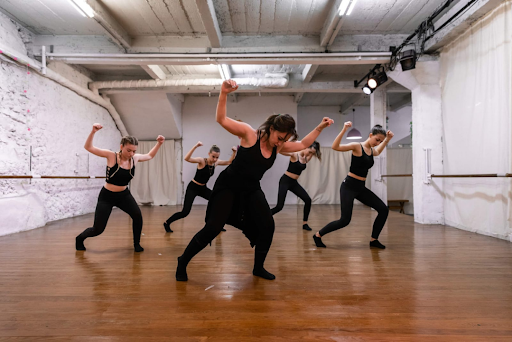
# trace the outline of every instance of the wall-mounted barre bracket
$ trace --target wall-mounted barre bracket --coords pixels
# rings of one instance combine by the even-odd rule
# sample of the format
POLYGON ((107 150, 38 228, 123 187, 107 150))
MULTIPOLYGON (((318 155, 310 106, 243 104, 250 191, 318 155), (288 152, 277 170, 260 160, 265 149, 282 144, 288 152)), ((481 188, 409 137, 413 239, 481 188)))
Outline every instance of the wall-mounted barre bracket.
POLYGON ((431 174, 431 149, 429 148, 423 148, 425 157, 425 177, 423 183, 426 184, 430 184, 432 179, 431 174))

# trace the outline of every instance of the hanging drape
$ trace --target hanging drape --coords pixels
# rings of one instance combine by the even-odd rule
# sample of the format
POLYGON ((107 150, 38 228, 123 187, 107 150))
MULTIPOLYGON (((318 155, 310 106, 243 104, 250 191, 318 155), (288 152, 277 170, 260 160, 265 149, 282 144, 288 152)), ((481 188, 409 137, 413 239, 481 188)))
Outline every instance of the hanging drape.
MULTIPOLYGON (((386 177, 388 200, 409 200, 409 202, 405 204, 404 209, 406 214, 414 214, 413 203, 413 177, 386 177)), ((412 157, 412 149, 408 148, 401 148, 397 149, 387 149, 387 175, 412 174, 413 170, 412 157)))
MULTIPOLYGON (((512 173, 512 108, 511 103, 512 91, 512 1, 506 1, 475 24, 441 52, 441 76, 444 138, 443 144, 444 174, 512 173)), ((445 220, 446 224, 491 236, 512 240, 511 217, 512 178, 485 178, 461 179, 453 178, 441 180, 435 178, 435 182, 444 182, 445 196, 445 220)))
MULTIPOLYGON (((139 162, 136 166, 136 174, 130 185, 130 190, 138 204, 166 205, 172 205, 176 204, 177 193, 175 144, 174 140, 166 140, 152 160, 144 162, 139 162)), ((155 145, 157 141, 139 141, 137 153, 144 154, 149 152, 155 145)))

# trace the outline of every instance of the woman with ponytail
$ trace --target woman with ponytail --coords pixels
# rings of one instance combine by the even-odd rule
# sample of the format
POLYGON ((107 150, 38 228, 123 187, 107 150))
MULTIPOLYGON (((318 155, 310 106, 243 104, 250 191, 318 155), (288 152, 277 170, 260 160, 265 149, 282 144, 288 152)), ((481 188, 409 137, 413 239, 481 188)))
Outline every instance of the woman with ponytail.
POLYGON ((197 148, 204 145, 199 140, 185 156, 184 160, 190 163, 196 163, 198 164, 195 176, 188 185, 186 191, 183 208, 181 212, 177 212, 170 217, 163 223, 165 231, 169 233, 173 232, 169 226, 174 222, 188 216, 195 198, 199 196, 207 200, 209 200, 212 191, 206 186, 206 184, 215 171, 215 167, 221 165, 230 165, 236 154, 236 147, 231 148, 233 152, 229 160, 219 160, 220 152, 220 148, 216 145, 212 146, 208 154, 208 158, 192 157, 192 155, 197 148))
POLYGON ((287 192, 290 191, 305 202, 303 217, 303 230, 310 231, 312 230, 307 223, 311 207, 311 199, 303 187, 298 183, 298 179, 301 173, 306 169, 306 165, 314 156, 321 160, 320 144, 315 140, 312 145, 305 149, 296 153, 280 153, 290 157, 289 165, 287 170, 281 178, 279 182, 278 198, 276 207, 271 209, 272 215, 274 215, 282 210, 284 205, 287 192))
POLYGON ((100 235, 105 229, 113 207, 115 206, 128 214, 133 220, 132 227, 135 252, 141 252, 144 250, 140 245, 140 240, 143 222, 141 212, 135 200, 131 194, 127 186, 135 174, 135 167, 138 162, 143 162, 152 160, 165 140, 163 136, 160 135, 156 138, 157 142, 148 154, 135 154, 138 146, 138 141, 135 137, 129 136, 122 137, 119 153, 93 146, 93 139, 96 132, 102 129, 102 124, 95 123, 92 130, 87 139, 84 148, 91 153, 97 156, 102 157, 107 159, 106 175, 106 182, 99 195, 95 213, 93 227, 88 228, 76 237, 76 250, 85 251, 84 239, 100 235))
POLYGON ((321 238, 325 235, 348 225, 351 220, 354 199, 358 200, 364 204, 376 210, 378 214, 374 222, 369 246, 382 249, 386 248, 378 240, 379 235, 382 230, 387 219, 389 210, 385 203, 369 189, 365 187, 365 182, 369 169, 374 165, 374 156, 380 155, 394 135, 389 129, 387 132, 379 125, 375 125, 372 129, 367 140, 362 143, 352 143, 340 145, 343 136, 352 123, 349 121, 344 123, 344 127, 332 144, 332 148, 336 151, 345 152, 352 151, 352 157, 350 171, 340 187, 341 214, 341 218, 328 224, 313 236, 314 241, 317 247, 326 247, 321 238))
POLYGON ((276 279, 274 275, 264 269, 264 263, 272 242, 274 231, 274 223, 271 212, 260 185, 260 181, 264 174, 273 164, 277 154, 281 152, 297 152, 311 146, 322 130, 333 123, 332 119, 326 118, 301 141, 296 141, 297 135, 295 128, 295 120, 288 114, 271 115, 259 128, 255 129, 246 123, 240 122, 227 117, 226 112, 227 96, 238 88, 237 84, 232 80, 223 81, 217 107, 216 120, 228 132, 241 138, 240 146, 235 159, 219 176, 214 186, 208 206, 205 220, 206 224, 192 239, 179 259, 176 274, 176 281, 188 281, 187 270, 188 263, 218 235, 225 224, 230 224, 242 230, 249 240, 251 246, 255 248, 253 275, 270 280, 276 279))

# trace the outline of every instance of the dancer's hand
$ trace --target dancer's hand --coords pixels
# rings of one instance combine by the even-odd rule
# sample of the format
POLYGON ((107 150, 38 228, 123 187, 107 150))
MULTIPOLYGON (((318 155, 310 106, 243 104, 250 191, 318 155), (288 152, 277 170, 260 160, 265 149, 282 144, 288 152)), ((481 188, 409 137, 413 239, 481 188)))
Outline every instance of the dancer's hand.
POLYGON ((230 149, 234 152, 238 151, 237 150, 237 146, 234 146, 230 149))
POLYGON ((327 117, 325 117, 321 120, 323 121, 316 127, 319 128, 321 130, 329 126, 335 122, 331 119, 327 117))
POLYGON ((160 135, 155 139, 161 144, 163 144, 164 140, 165 142, 165 137, 161 135, 160 135))
POLYGON ((227 94, 236 91, 238 88, 238 86, 235 81, 231 80, 226 80, 222 83, 221 92, 227 94))
POLYGON ((196 144, 196 148, 197 147, 203 146, 203 143, 200 141, 199 140, 196 144))
POLYGON ((344 129, 348 129, 348 128, 352 127, 352 122, 348 121, 344 123, 344 129))
POLYGON ((95 133, 103 128, 103 126, 102 125, 98 123, 94 123, 93 126, 92 132, 93 131, 95 133))
POLYGON ((388 141, 392 139, 394 135, 392 131, 388 130, 386 134, 386 137, 388 141))

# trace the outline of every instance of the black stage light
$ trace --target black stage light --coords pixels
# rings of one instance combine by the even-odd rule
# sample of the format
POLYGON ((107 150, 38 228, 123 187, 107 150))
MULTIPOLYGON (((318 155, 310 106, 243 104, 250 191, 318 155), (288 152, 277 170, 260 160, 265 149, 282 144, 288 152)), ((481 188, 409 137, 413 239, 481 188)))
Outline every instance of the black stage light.
POLYGON ((368 86, 373 89, 374 89, 386 82, 388 79, 388 78, 385 71, 383 70, 379 72, 370 77, 368 81, 368 86))
POLYGON ((416 59, 416 51, 413 49, 409 50, 407 50, 403 52, 401 57, 400 58, 400 63, 402 67, 402 71, 406 71, 408 70, 415 69, 416 59))

